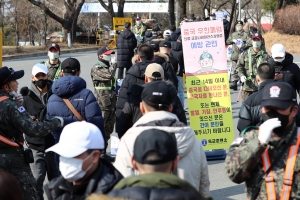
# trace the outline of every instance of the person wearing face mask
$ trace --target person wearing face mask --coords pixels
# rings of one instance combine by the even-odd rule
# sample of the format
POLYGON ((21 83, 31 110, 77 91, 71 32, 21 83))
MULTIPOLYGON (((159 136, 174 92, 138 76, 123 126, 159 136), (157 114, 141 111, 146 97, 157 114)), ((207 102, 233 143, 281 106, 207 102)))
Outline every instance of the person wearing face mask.
POLYGON ((90 194, 95 193, 105 194, 111 191, 113 188, 123 177, 114 167, 111 163, 106 160, 101 158, 101 153, 105 148, 105 141, 98 127, 85 121, 80 122, 74 122, 68 125, 63 130, 59 142, 55 145, 46 150, 46 152, 54 152, 60 155, 59 168, 61 175, 48 183, 44 188, 48 199, 63 200, 67 199, 78 200, 85 200, 90 194))
POLYGON ((236 69, 243 85, 242 88, 242 102, 243 104, 248 97, 250 95, 254 92, 258 90, 258 84, 256 80, 257 70, 258 67, 261 63, 268 62, 269 58, 269 56, 265 51, 261 49, 262 38, 261 34, 257 33, 255 33, 252 37, 252 47, 242 53, 239 58, 236 69))
POLYGON ((147 30, 146 26, 142 21, 140 17, 137 17, 136 20, 136 26, 135 24, 134 29, 133 31, 135 35, 137 40, 139 43, 143 43, 143 38, 145 34, 146 29, 147 30))
POLYGON ((213 14, 210 14, 210 21, 216 20, 216 17, 215 13, 211 13, 213 14))
POLYGON ((61 62, 59 58, 60 56, 60 46, 56 43, 50 43, 48 46, 48 54, 49 60, 40 62, 40 64, 43 64, 47 66, 49 73, 48 72, 49 78, 49 79, 55 81, 59 78, 60 74, 59 75, 61 68, 61 62))
POLYGON ((63 119, 59 117, 53 117, 48 121, 34 121, 27 110, 25 108, 13 95, 18 94, 18 80, 24 76, 24 70, 15 71, 11 68, 3 67, 0 70, 0 169, 13 175, 20 183, 22 188, 23 200, 36 200, 40 199, 37 190, 37 183, 33 176, 29 164, 33 162, 30 150, 23 148, 24 140, 23 135, 33 137, 42 137, 47 135, 52 131, 56 130, 58 127, 62 127, 64 123, 63 119))
POLYGON ((274 44, 271 49, 271 56, 269 60, 270 65, 271 64, 275 66, 276 72, 275 80, 289 83, 298 93, 298 96, 300 93, 300 72, 299 67, 297 64, 293 63, 293 55, 287 52, 286 51, 285 47, 281 44, 274 44))
POLYGON ((102 47, 98 49, 97 53, 99 61, 92 67, 91 72, 91 76, 94 87, 94 93, 96 97, 98 103, 101 109, 104 122, 104 127, 106 136, 106 140, 109 140, 111 132, 113 133, 115 121, 115 108, 117 99, 116 97, 115 82, 116 84, 115 75, 117 65, 115 61, 115 57, 111 58, 115 53, 114 51, 110 50, 106 47, 102 47))
MULTIPOLYGON (((28 112, 36 121, 43 122, 45 119, 47 111, 47 103, 49 98, 52 94, 51 85, 52 87, 52 81, 48 79, 48 70, 44 64, 40 64, 40 63, 33 66, 32 70, 31 83, 29 87, 25 87, 21 89, 24 99, 23 106, 28 112)), ((43 184, 45 180, 46 174, 49 182, 54 178, 58 177, 59 173, 57 168, 54 162, 54 155, 52 152, 48 153, 44 153, 46 149, 54 145, 55 143, 53 135, 49 134, 43 137, 33 137, 25 135, 26 145, 31 149, 33 153, 34 163, 30 163, 30 167, 37 184, 38 193, 41 200, 43 200, 43 184)))
POLYGON ((232 65, 231 74, 231 79, 232 85, 231 83, 230 89, 237 90, 237 82, 238 82, 240 78, 237 71, 237 62, 241 53, 247 48, 246 42, 249 38, 249 36, 243 29, 243 22, 241 21, 237 21, 235 27, 236 31, 232 33, 226 41, 227 46, 228 45, 232 45, 232 53, 231 57, 232 65))
POLYGON ((300 164, 300 153, 299 149, 300 141, 300 129, 296 126, 295 119, 298 109, 295 90, 287 83, 274 81, 268 84, 263 88, 263 92, 261 106, 262 117, 263 123, 257 128, 249 129, 242 135, 234 140, 228 151, 225 163, 226 171, 229 178, 234 182, 239 184, 245 182, 247 198, 252 200, 257 199, 297 199, 299 195, 300 185, 300 175, 298 172, 300 164))
POLYGON ((239 112, 239 118, 237 126, 237 129, 241 132, 246 128, 249 126, 256 126, 261 123, 262 119, 261 108, 260 104, 261 104, 263 92, 263 88, 269 83, 274 81, 275 74, 275 70, 274 66, 273 66, 268 63, 263 63, 258 66, 257 71, 256 79, 259 86, 257 92, 255 92, 246 99, 239 112))

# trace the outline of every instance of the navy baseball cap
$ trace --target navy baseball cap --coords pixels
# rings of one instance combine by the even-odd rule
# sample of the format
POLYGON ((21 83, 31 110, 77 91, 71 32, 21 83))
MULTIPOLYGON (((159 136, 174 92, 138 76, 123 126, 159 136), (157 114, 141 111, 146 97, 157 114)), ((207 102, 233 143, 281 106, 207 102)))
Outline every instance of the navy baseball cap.
POLYGON ((284 82, 274 82, 267 84, 263 89, 263 94, 262 98, 261 107, 270 106, 272 106, 281 109, 286 109, 290 106, 296 103, 297 103, 296 92, 294 88, 289 84, 284 82))
POLYGON ((142 100, 147 104, 152 107, 160 109, 165 108, 169 108, 172 103, 172 94, 170 90, 170 87, 163 81, 155 81, 153 82, 147 83, 144 87, 141 97, 142 100))
POLYGON ((5 66, 1 68, 0 69, 0 86, 2 86, 8 83, 8 82, 22 78, 24 75, 24 70, 14 71, 13 68, 9 68, 5 66))
POLYGON ((177 147, 177 142, 175 138, 174 138, 168 133, 164 131, 156 129, 150 129, 142 132, 136 139, 134 144, 133 157, 135 161, 141 164, 151 164, 149 165, 161 164, 169 162, 174 160, 178 154, 177 147), (150 159, 146 157, 150 154, 148 153, 155 153, 159 156, 158 157, 157 159, 150 159))

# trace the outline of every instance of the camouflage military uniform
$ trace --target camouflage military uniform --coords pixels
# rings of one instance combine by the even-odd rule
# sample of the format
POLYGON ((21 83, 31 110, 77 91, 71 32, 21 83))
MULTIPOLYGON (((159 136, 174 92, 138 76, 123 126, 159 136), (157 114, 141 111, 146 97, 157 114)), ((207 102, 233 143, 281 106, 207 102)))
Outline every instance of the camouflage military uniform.
MULTIPOLYGON (((10 97, 9 99, 0 102, 0 135, 5 137, 8 139, 17 141, 20 143, 24 143, 23 133, 32 137, 43 136, 48 134, 52 131, 56 129, 60 124, 59 120, 54 120, 50 122, 34 122, 23 106, 19 105, 14 99, 10 97)), ((36 183, 31 171, 29 164, 25 163, 23 153, 23 149, 16 147, 11 146, 1 141, 0 142, 0 169, 12 174, 19 180, 23 190, 23 200, 32 200, 39 199, 36 187, 36 183)), ((0 97, 10 96, 5 92, 0 90, 0 97)))
POLYGON ((256 80, 257 71, 257 67, 262 63, 264 62, 268 62, 269 56, 265 51, 261 50, 260 51, 256 53, 253 49, 254 48, 250 48, 246 51, 245 51, 241 54, 237 64, 237 68, 236 69, 240 77, 245 76, 246 76, 247 80, 246 81, 243 85, 242 99, 244 104, 246 99, 247 99, 249 95, 258 90, 258 84, 256 80), (251 65, 251 66, 248 65, 252 64, 251 65))
POLYGON ((47 61, 46 61, 42 61, 41 64, 43 64, 47 66, 49 73, 48 71, 49 79, 53 80, 51 81, 56 81, 59 77, 59 73, 61 70, 61 64, 60 59, 57 64, 51 64, 48 59, 47 61))
MULTIPOLYGON (((288 142, 289 138, 293 135, 293 132, 298 130, 294 123, 285 138, 279 141, 277 141, 271 138, 271 139, 267 147, 266 146, 261 145, 258 139, 258 130, 252 130, 245 133, 242 137, 244 140, 240 142, 240 144, 233 143, 229 149, 225 162, 225 166, 228 177, 234 182, 239 184, 245 181, 245 188, 247 196, 247 199, 250 199, 257 189, 260 188, 257 198, 257 200, 267 200, 267 193, 266 184, 264 180, 260 186, 259 184, 262 179, 263 173, 264 175, 262 161, 261 157, 265 150, 267 148, 269 153, 271 164, 275 157, 277 157, 288 142)), ((273 172, 275 180, 275 187, 277 198, 275 199, 280 199, 284 177, 286 162, 289 150, 289 147, 279 162, 274 165, 273 172)), ((300 148, 296 159, 294 177, 291 192, 290 199, 300 199, 300 175, 299 171, 300 167, 300 148)), ((296 144, 297 140, 295 136, 292 145, 296 144)))
POLYGON ((226 42, 227 45, 231 45, 232 43, 232 53, 231 57, 232 65, 232 80, 234 81, 238 81, 239 79, 239 78, 238 74, 236 70, 237 62, 241 53, 243 52, 243 50, 249 47, 246 43, 249 38, 249 36, 246 32, 242 31, 243 32, 233 32, 229 37, 226 42), (238 47, 233 40, 238 40, 238 39, 242 40, 244 43, 241 47, 241 48, 238 47))
POLYGON ((109 66, 104 63, 99 61, 99 62, 92 67, 91 72, 91 76, 95 90, 95 95, 99 105, 102 111, 102 115, 104 119, 104 126, 107 139, 107 141, 110 137, 110 134, 113 132, 115 120, 115 110, 117 98, 116 99, 115 84, 115 74, 117 66, 117 64, 112 64, 109 66))

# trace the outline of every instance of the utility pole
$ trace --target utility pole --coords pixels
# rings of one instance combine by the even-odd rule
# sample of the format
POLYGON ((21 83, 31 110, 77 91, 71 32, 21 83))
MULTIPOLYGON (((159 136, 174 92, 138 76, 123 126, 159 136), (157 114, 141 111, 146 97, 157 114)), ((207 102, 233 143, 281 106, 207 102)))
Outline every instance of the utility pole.
POLYGON ((239 6, 239 11, 238 18, 240 22, 241 20, 241 0, 238 0, 239 6))

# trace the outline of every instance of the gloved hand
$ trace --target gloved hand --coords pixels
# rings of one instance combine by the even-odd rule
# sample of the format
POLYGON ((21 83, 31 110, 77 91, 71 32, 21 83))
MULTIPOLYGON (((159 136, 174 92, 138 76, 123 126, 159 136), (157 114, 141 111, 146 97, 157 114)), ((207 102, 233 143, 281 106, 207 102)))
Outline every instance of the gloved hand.
POLYGON ((116 56, 111 56, 111 63, 113 64, 117 63, 117 61, 116 56))
POLYGON ((247 79, 246 76, 243 76, 240 78, 242 83, 246 82, 247 79))
POLYGON ((51 119, 56 119, 60 120, 61 125, 59 126, 62 127, 64 126, 64 119, 62 117, 56 116, 53 118, 51 119))
POLYGON ((281 121, 277 118, 271 118, 273 119, 269 119, 263 123, 259 126, 259 131, 258 140, 263 144, 268 144, 268 143, 270 140, 273 129, 274 129, 281 126, 281 121))

